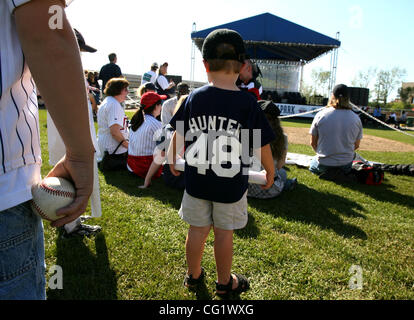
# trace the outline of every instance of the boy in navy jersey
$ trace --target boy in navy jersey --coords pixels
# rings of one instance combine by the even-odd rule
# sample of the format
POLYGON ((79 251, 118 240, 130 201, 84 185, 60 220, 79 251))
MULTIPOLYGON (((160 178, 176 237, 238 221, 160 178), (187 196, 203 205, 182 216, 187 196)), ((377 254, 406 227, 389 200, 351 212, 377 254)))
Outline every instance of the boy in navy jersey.
POLYGON ((191 93, 170 122, 176 131, 173 136, 169 152, 170 171, 175 175, 181 174, 174 168, 177 151, 185 145, 185 190, 179 214, 182 219, 190 224, 186 242, 186 257, 188 268, 184 283, 190 290, 196 290, 203 280, 205 275, 201 263, 205 242, 212 226, 215 234, 214 251, 217 271, 216 294, 221 297, 227 299, 249 289, 249 282, 246 277, 231 273, 233 250, 233 230, 244 228, 247 223, 247 200, 246 196, 248 185, 249 148, 253 147, 257 152, 266 171, 266 184, 263 188, 267 189, 273 184, 274 174, 274 166, 269 144, 274 138, 274 134, 256 100, 248 93, 239 90, 235 84, 245 59, 245 50, 243 40, 236 31, 225 29, 219 29, 210 33, 204 41, 202 52, 204 63, 210 84, 198 89, 191 93), (260 137, 260 145, 249 144, 260 137))

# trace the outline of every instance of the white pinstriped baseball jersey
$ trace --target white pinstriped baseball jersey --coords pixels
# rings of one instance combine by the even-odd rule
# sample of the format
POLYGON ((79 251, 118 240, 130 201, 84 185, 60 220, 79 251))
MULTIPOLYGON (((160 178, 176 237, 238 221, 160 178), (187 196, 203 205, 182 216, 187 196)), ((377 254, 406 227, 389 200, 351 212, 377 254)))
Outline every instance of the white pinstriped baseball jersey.
POLYGON ((35 85, 25 60, 17 33, 13 15, 14 9, 30 0, 2 0, 0 4, 0 211, 10 208, 31 199, 31 185, 40 180, 40 172, 41 158, 38 109, 35 85))
POLYGON ((139 128, 134 132, 132 129, 130 132, 129 145, 128 150, 128 154, 134 156, 146 156, 153 155, 154 150, 156 146, 156 141, 158 136, 160 136, 162 130, 162 126, 161 122, 156 119, 151 115, 145 115, 145 120, 139 128))
MULTIPOLYGON (((110 153, 113 153, 116 148, 119 144, 112 136, 110 132, 110 127, 115 124, 121 125, 121 132, 125 138, 123 139, 128 139, 128 119, 122 106, 113 96, 107 96, 99 107, 97 115, 98 125, 98 145, 100 149, 102 156, 106 150, 110 153)), ((128 151, 124 146, 120 146, 117 151, 116 154, 124 153, 128 151)))

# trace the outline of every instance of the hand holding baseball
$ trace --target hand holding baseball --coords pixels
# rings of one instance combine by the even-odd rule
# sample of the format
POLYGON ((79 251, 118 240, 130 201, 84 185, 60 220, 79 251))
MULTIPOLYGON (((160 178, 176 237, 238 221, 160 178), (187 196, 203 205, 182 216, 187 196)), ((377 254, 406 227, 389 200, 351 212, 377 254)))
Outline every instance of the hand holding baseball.
POLYGON ((94 159, 93 154, 80 157, 76 157, 65 155, 48 174, 47 177, 61 177, 73 182, 74 186, 75 186, 76 196, 73 202, 67 206, 56 211, 56 214, 62 217, 50 224, 54 227, 59 227, 74 220, 84 213, 88 204, 89 198, 93 190, 93 163, 94 159))

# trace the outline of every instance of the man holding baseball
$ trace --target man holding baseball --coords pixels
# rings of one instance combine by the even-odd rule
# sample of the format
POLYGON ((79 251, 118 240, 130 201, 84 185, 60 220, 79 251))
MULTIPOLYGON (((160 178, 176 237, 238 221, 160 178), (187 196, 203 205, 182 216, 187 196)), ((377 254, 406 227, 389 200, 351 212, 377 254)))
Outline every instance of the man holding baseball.
POLYGON ((0 299, 45 299, 45 269, 43 227, 41 219, 31 211, 29 203, 31 196, 31 187, 40 181, 41 152, 40 145, 38 108, 34 82, 41 91, 46 104, 66 147, 66 156, 49 172, 48 177, 55 176, 73 181, 76 189, 76 196, 73 203, 57 212, 62 218, 53 222, 52 226, 59 227, 79 217, 86 209, 93 185, 93 168, 94 150, 90 135, 87 101, 79 50, 73 30, 66 18, 63 8, 65 1, 53 0, 5 0, 0 2, 0 47, 2 51, 0 65, 0 243, 0 299), (62 28, 51 29, 49 9, 53 6, 61 9, 62 28), (55 81, 54 74, 66 74, 60 81, 55 81))

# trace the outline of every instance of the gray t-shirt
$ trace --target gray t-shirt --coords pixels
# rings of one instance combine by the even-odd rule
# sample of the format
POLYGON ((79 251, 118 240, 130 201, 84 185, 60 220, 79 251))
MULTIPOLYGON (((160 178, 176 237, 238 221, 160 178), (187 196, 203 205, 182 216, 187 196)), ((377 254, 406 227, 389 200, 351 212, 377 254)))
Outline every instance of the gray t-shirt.
POLYGON ((314 136, 318 136, 318 142, 316 151, 318 160, 320 164, 328 166, 341 166, 350 163, 354 159, 355 145, 355 141, 362 139, 362 124, 359 117, 352 110, 336 109, 329 107, 317 113, 312 123, 309 133, 314 136))

